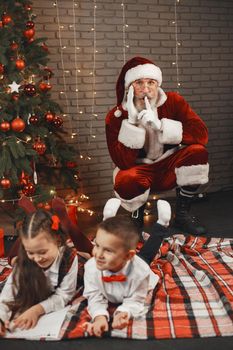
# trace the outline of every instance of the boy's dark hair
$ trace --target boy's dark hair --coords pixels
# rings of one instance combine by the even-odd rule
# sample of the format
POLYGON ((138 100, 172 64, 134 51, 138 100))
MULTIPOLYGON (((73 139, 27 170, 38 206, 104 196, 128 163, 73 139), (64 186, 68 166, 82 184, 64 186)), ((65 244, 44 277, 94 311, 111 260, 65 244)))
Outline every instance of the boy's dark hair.
POLYGON ((126 216, 114 216, 116 217, 111 217, 101 222, 98 227, 99 228, 107 232, 108 233, 118 237, 122 239, 124 245, 127 250, 134 249, 135 249, 139 240, 140 234, 140 230, 138 227, 130 217, 126 216))

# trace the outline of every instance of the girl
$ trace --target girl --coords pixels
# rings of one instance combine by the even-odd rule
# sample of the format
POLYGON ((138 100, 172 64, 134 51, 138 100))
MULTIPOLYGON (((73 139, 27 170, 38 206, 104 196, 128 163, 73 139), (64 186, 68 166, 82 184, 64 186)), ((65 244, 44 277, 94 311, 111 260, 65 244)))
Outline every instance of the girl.
MULTIPOLYGON (((78 225, 73 222, 70 218, 68 214, 64 200, 58 197, 52 200, 52 208, 55 213, 59 217, 61 225, 61 229, 69 236, 77 250, 88 254, 85 258, 89 258, 92 253, 93 245, 89 239, 83 234, 78 225)), ((31 214, 35 212, 36 208, 29 198, 23 195, 18 202, 19 207, 23 209, 26 214, 31 214)), ((15 258, 18 254, 18 252, 20 241, 21 240, 17 239, 8 253, 8 259, 10 264, 13 265, 15 258)))
POLYGON ((22 225, 19 233, 20 241, 18 256, 14 265, 13 270, 6 283, 0 296, 0 336, 4 336, 5 332, 11 320, 13 328, 29 329, 35 327, 40 317, 44 314, 64 308, 73 297, 76 291, 78 268, 78 259, 76 250, 65 245, 66 237, 60 226, 60 221, 58 217, 40 209, 27 216, 22 225))

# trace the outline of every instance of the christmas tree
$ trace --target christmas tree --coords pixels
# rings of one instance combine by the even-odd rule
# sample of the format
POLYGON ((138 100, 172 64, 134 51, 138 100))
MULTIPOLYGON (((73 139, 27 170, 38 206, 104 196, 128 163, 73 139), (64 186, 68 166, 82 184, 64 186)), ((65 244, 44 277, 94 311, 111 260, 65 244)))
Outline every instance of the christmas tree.
POLYGON ((32 9, 32 2, 27 0, 1 0, 0 5, 0 135, 1 139, 0 148, 0 201, 16 201, 22 194, 35 198, 37 202, 45 202, 49 196, 53 196, 56 189, 54 184, 58 183, 64 187, 68 187, 76 191, 78 187, 77 153, 72 146, 67 144, 64 140, 65 132, 63 128, 62 110, 58 103, 54 102, 51 97, 51 85, 50 80, 53 74, 48 66, 49 58, 49 53, 45 38, 37 38, 34 20, 36 16, 32 9))

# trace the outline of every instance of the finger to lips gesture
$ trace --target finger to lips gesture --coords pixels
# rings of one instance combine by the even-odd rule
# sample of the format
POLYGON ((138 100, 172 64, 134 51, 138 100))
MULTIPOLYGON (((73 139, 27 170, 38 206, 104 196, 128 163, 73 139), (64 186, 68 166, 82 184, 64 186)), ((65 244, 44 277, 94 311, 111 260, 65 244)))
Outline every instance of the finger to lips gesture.
POLYGON ((138 118, 141 122, 142 125, 146 126, 150 126, 155 130, 159 130, 161 127, 161 122, 158 117, 157 110, 158 109, 152 110, 152 109, 149 101, 146 95, 144 99, 146 109, 144 109, 139 113, 138 118))
POLYGON ((149 101, 147 96, 146 95, 144 99, 146 110, 150 111, 149 110, 153 111, 152 110, 152 109, 149 101))

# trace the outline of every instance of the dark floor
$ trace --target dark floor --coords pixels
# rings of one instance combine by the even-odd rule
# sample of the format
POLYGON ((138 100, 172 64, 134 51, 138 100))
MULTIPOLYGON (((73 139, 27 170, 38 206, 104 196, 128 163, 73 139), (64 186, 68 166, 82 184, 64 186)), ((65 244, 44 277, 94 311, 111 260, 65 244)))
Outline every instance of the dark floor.
MULTIPOLYGON (((220 337, 218 338, 186 339, 162 340, 131 340, 107 338, 103 339, 84 339, 54 342, 46 342, 19 340, 0 340, 0 350, 43 350, 47 349, 52 350, 76 349, 81 350, 106 350, 110 348, 113 350, 117 350, 121 349, 126 350, 140 350, 144 347, 147 350, 203 350, 203 348, 207 348, 211 350, 218 350, 221 348, 225 350, 233 350, 233 337, 220 337)), ((233 237, 233 189, 208 194, 205 199, 196 200, 192 208, 193 214, 197 215, 208 228, 208 235, 215 237, 233 237)), ((146 230, 149 231, 149 226, 156 218, 155 203, 151 203, 153 208, 152 213, 155 213, 146 218, 146 230)), ((97 214, 95 219, 91 219, 83 220, 83 225, 91 224, 93 225, 101 219, 101 215, 97 214)), ((6 221, 3 222, 0 215, 0 226, 6 225, 6 221)), ((174 199, 169 201, 174 209, 174 199)), ((12 224, 8 222, 8 227, 12 224)), ((84 227, 86 231, 88 229, 84 227)), ((173 232, 176 232, 173 228, 173 232)))

